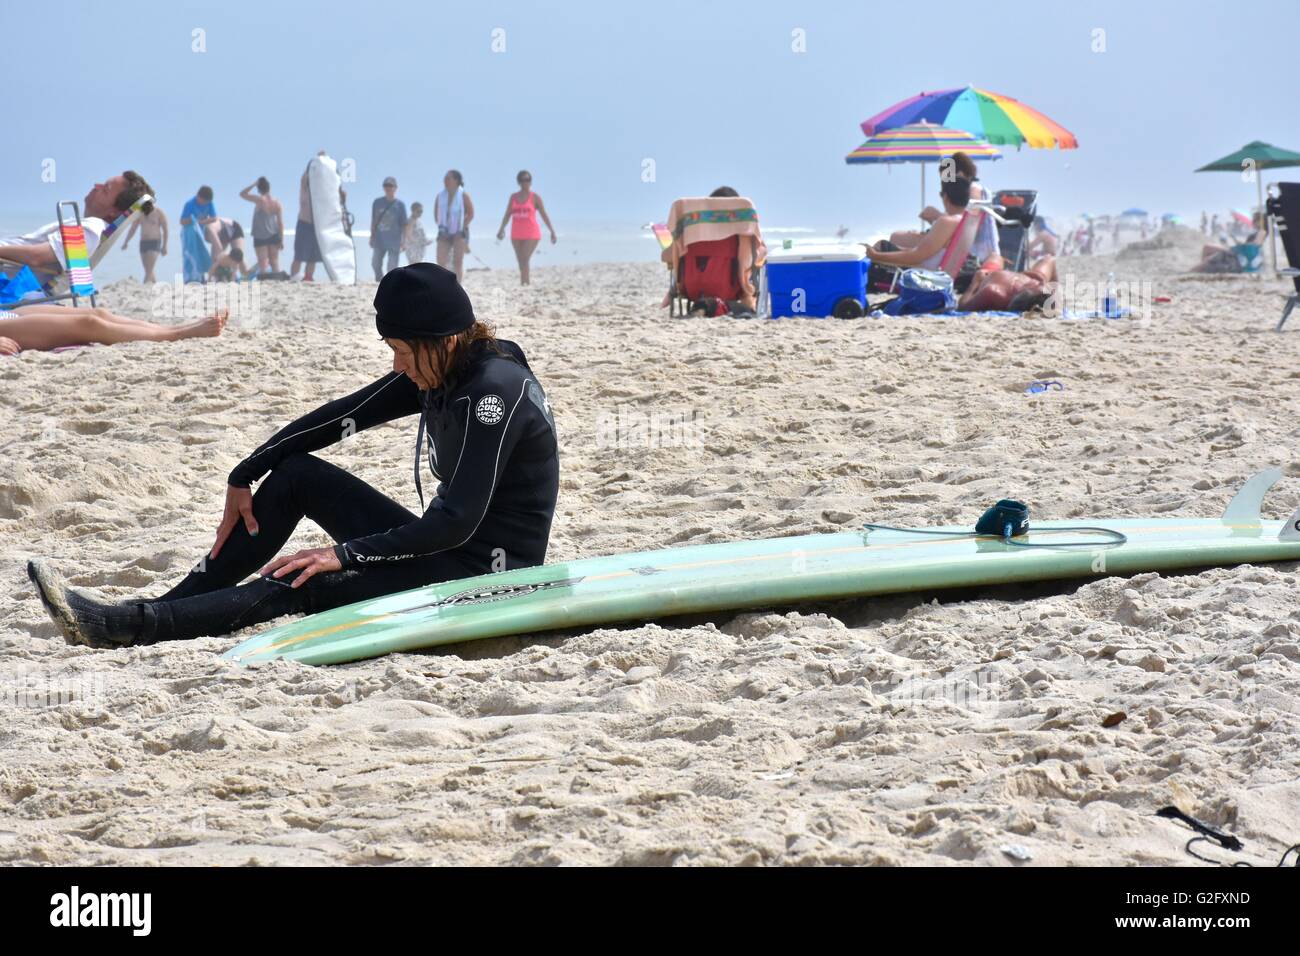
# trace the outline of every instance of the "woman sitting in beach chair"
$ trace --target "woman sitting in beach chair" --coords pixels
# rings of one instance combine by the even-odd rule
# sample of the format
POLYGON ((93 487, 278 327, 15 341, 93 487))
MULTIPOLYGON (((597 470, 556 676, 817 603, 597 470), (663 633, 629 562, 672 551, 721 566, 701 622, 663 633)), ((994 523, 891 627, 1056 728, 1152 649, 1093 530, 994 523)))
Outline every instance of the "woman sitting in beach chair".
POLYGON ((944 214, 935 219, 930 230, 921 235, 919 243, 907 248, 899 248, 891 240, 882 240, 867 248, 872 264, 868 280, 869 288, 892 287, 898 269, 912 268, 947 272, 954 280, 954 288, 960 292, 965 290, 977 270, 1001 268, 1001 261, 996 254, 996 247, 981 243, 982 227, 989 214, 984 210, 969 210, 971 183, 967 178, 960 177, 941 183, 940 194, 944 207, 944 214))
MULTIPOLYGON (((940 182, 956 177, 967 180, 970 185, 969 202, 987 202, 989 198, 987 190, 979 183, 976 164, 966 152, 957 152, 940 164, 940 182)), ((990 269, 1001 268, 1003 264, 1000 258, 1000 243, 997 226, 991 216, 981 221, 974 247, 983 255, 974 265, 990 269)), ((913 230, 899 230, 890 235, 890 241, 896 249, 910 249, 918 245, 928 232, 913 230)), ((932 206, 926 206, 918 216, 930 226, 946 213, 932 206)))
POLYGON ((222 333, 228 318, 228 310, 190 323, 172 326, 119 316, 103 308, 69 307, 53 303, 0 309, 0 355, 12 356, 22 351, 43 351, 66 347, 96 344, 108 345, 138 341, 168 342, 197 337, 213 337, 222 333))
POLYGON ((666 226, 672 242, 663 251, 661 257, 670 267, 670 290, 663 303, 678 312, 695 311, 701 302, 733 303, 727 311, 752 313, 757 306, 756 274, 767 256, 759 228, 757 212, 750 200, 739 196, 735 189, 723 186, 706 198, 679 199, 673 203, 666 226))
POLYGON ((1202 247, 1202 259, 1192 270, 1193 272, 1214 274, 1237 273, 1246 271, 1237 252, 1243 247, 1253 247, 1256 252, 1264 246, 1268 235, 1267 224, 1263 213, 1257 212, 1252 219, 1253 231, 1243 242, 1233 246, 1222 244, 1208 244, 1202 247))

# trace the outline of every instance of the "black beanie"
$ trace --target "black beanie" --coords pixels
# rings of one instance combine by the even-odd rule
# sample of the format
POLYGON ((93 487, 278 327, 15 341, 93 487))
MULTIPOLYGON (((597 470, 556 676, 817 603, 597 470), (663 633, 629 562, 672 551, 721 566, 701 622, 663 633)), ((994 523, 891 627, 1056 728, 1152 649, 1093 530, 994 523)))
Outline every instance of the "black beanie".
POLYGON ((387 273, 379 284, 374 301, 377 330, 382 337, 407 340, 451 335, 469 329, 476 322, 470 300, 453 273, 435 264, 421 262, 397 268, 387 273))

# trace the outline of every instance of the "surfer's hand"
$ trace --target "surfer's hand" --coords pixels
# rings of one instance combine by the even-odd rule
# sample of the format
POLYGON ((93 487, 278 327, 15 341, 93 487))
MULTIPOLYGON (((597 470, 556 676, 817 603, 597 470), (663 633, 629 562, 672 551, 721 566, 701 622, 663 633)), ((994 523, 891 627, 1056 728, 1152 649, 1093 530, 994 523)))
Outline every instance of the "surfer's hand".
POLYGON ((215 559, 232 531, 242 519, 249 534, 255 537, 258 533, 258 524, 253 513, 251 489, 228 486, 223 517, 218 529, 217 536, 209 557, 215 559))
POLYGON ((342 566, 332 547, 325 547, 313 549, 302 550, 293 554, 276 558, 262 568, 259 574, 264 575, 270 574, 276 580, 287 576, 298 569, 302 572, 291 582, 291 587, 298 588, 310 578, 318 573, 340 571, 342 566))

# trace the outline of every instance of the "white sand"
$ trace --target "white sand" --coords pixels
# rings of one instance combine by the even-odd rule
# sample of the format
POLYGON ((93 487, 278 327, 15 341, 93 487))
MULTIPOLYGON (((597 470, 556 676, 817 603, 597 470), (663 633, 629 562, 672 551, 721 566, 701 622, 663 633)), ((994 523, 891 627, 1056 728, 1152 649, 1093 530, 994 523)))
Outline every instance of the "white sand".
MULTIPOLYGON (((0 861, 69 863, 978 863, 1014 865, 1002 847, 1023 846, 1036 864, 1184 864, 1185 831, 1151 813, 1169 802, 1240 835, 1253 862, 1270 863, 1300 836, 1300 615, 1295 564, 937 596, 912 596, 477 644, 326 669, 285 663, 246 671, 218 659, 237 637, 110 652, 64 646, 23 575, 28 557, 47 557, 75 583, 117 598, 161 593, 210 545, 229 468, 283 422, 382 373, 388 358, 371 325, 372 283, 352 289, 265 285, 260 324, 236 323, 222 339, 98 348, 0 360, 0 576, 13 596, 0 605, 0 861), (985 688, 984 700, 963 700, 953 687, 985 688), (1099 726, 1118 710, 1129 717, 1114 729, 1099 726)), ((1027 499, 1036 517, 1217 516, 1240 481, 1271 464, 1287 470, 1264 510, 1278 518, 1300 503, 1297 409, 1300 327, 1274 336, 1284 286, 1276 280, 1171 278, 1196 243, 1185 236, 1179 248, 1064 264, 1081 278, 1149 279, 1172 300, 1147 321, 978 320, 670 321, 656 306, 665 278, 653 264, 540 269, 530 291, 505 272, 472 273, 466 282, 481 311, 527 350, 555 408, 564 456, 551 559, 850 527, 863 521, 966 522, 1003 494, 1027 499), (702 447, 602 448, 601 421, 619 409, 702 417, 702 447), (1027 398, 1024 385, 1050 376, 1066 391, 1027 398)), ((410 421, 363 433, 327 454, 412 507, 410 421)), ((147 315, 151 294, 127 281, 104 296, 117 311, 147 315)), ((293 544, 325 544, 321 531, 305 526, 293 544)))

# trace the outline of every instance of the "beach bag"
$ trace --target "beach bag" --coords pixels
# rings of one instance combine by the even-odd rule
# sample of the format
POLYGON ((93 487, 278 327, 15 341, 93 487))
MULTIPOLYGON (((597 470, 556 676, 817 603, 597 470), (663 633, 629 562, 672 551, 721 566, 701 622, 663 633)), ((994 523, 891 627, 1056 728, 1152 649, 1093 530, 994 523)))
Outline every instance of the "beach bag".
POLYGON ((20 302, 24 297, 34 293, 43 294, 42 287, 29 266, 24 266, 12 276, 0 275, 0 304, 9 304, 20 302))
POLYGON ((1233 250, 1239 270, 1244 273, 1258 273, 1262 267, 1263 261, 1261 245, 1252 243, 1244 243, 1233 246, 1233 250))
POLYGON ((956 307, 952 278, 945 273, 919 269, 908 269, 902 273, 897 286, 897 297, 883 308, 885 315, 936 314, 950 311, 956 307))
POLYGON ((694 316, 715 317, 726 316, 730 311, 729 306, 726 300, 713 296, 704 296, 689 303, 689 314, 694 316))

